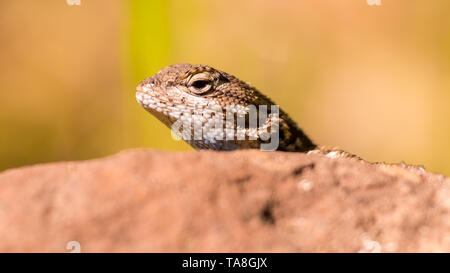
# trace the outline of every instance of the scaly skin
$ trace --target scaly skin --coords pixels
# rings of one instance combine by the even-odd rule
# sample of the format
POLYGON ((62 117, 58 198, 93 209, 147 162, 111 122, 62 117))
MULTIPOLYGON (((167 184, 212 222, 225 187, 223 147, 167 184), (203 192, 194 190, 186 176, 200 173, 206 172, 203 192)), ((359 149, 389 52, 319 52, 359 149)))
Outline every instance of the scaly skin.
MULTIPOLYGON (((269 112, 265 121, 265 125, 259 125, 259 129, 268 129, 277 119, 279 128, 279 144, 277 150, 295 152, 304 152, 316 149, 315 145, 286 113, 280 109, 278 117, 270 112, 271 106, 275 104, 267 97, 250 85, 229 74, 206 65, 177 64, 164 68, 155 75, 144 80, 137 87, 136 97, 141 106, 159 119, 170 128, 181 116, 183 112, 187 112, 191 115, 195 113, 195 105, 215 105, 225 112, 226 107, 240 105, 244 107, 266 105, 269 112)), ((248 114, 245 118, 247 128, 237 127, 236 121, 233 128, 241 128, 246 136, 246 140, 237 140, 237 130, 233 130, 234 140, 216 140, 213 135, 206 135, 206 139, 198 140, 186 140, 190 145, 196 149, 229 150, 256 148, 260 148, 261 144, 269 142, 260 139, 250 140, 249 136, 255 131, 248 127, 248 114)), ((225 114, 223 114, 223 123, 229 126, 225 118, 225 114)), ((201 121, 203 126, 208 120, 208 115, 205 119, 201 121)), ((191 132, 191 139, 194 139, 194 132, 191 132)))

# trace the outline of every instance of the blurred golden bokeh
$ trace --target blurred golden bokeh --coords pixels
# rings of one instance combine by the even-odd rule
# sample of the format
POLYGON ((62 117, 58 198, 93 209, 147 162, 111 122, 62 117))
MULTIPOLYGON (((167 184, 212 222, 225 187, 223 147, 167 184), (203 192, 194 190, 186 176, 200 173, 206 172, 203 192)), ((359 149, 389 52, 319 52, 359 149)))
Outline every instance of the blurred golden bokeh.
POLYGON ((233 74, 249 82, 268 95, 292 116, 317 144, 345 149, 370 161, 401 162, 423 165, 429 170, 450 175, 450 4, 447 0, 423 1, 399 0, 394 1, 382 0, 380 6, 369 6, 366 0, 335 1, 331 0, 276 1, 238 0, 156 1, 80 0, 80 6, 68 4, 66 0, 51 1, 5 0, 0 2, 0 170, 41 162, 87 159, 107 155, 132 147, 150 147, 167 150, 190 150, 186 144, 171 139, 169 129, 147 113, 134 100, 134 90, 138 82, 170 64, 183 62, 208 64, 233 74))

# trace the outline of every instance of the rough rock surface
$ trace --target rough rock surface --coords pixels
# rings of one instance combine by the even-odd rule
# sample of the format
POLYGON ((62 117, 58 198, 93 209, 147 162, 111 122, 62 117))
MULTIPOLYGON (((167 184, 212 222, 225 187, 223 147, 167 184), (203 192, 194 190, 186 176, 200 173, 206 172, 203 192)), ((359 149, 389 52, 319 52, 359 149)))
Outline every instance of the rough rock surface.
POLYGON ((0 173, 0 252, 68 252, 66 246, 69 241, 78 241, 82 252, 324 252, 450 252, 450 178, 426 172, 420 168, 410 168, 398 165, 370 164, 354 159, 335 159, 318 154, 249 151, 223 152, 165 152, 153 150, 130 150, 105 158, 79 162, 64 162, 38 165, 9 170, 0 173))

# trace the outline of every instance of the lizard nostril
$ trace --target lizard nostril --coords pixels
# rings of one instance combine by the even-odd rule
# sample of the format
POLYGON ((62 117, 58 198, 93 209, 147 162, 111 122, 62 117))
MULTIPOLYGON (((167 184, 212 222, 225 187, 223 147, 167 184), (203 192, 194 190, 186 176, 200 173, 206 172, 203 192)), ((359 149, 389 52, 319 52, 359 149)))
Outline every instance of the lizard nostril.
POLYGON ((153 86, 156 82, 154 77, 151 77, 147 78, 140 83, 143 85, 149 85, 153 86))

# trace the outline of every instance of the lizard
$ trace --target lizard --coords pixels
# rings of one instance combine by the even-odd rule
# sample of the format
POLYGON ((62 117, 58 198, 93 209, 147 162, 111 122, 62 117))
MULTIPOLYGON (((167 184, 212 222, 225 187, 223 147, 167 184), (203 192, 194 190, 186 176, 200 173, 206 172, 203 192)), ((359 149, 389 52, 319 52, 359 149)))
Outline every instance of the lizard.
MULTIPOLYGON (((230 74, 207 65, 182 63, 167 66, 154 75, 145 79, 139 83, 136 89, 136 100, 142 107, 157 118, 172 130, 175 123, 181 119, 191 119, 195 114, 196 105, 216 105, 221 110, 225 111, 230 106, 241 105, 244 109, 252 105, 269 107, 277 106, 273 101, 250 84, 241 80, 230 74), (187 113, 187 118, 182 116, 187 113)), ((194 130, 188 130, 188 136, 183 139, 196 150, 216 150, 221 151, 225 150, 256 149, 268 141, 260 138, 250 139, 252 129, 267 129, 275 122, 277 126, 271 127, 277 131, 279 139, 275 151, 321 153, 331 157, 347 157, 360 158, 345 151, 316 145, 304 132, 288 114, 279 108, 277 115, 269 114, 260 123, 258 128, 250 128, 248 114, 245 118, 247 127, 240 127, 235 121, 231 124, 227 123, 225 115, 215 117, 222 120, 230 128, 233 139, 219 138, 213 134, 203 133, 203 139, 194 139, 194 130), (244 132, 245 139, 235 139, 239 132, 239 128, 244 132)), ((202 125, 211 120, 211 115, 206 114, 200 121, 202 125)), ((258 118, 262 118, 260 113, 258 118)))
MULTIPOLYGON (((188 117, 195 116, 196 105, 217 105, 220 110, 225 111, 229 106, 240 105, 245 108, 252 105, 263 106, 275 106, 274 102, 254 87, 232 75, 209 66, 200 64, 194 65, 185 63, 167 66, 151 77, 147 78, 140 82, 136 89, 136 99, 141 106, 170 128, 187 113, 188 117)), ((330 158, 352 158, 360 161, 364 161, 361 157, 339 149, 316 145, 297 125, 295 121, 289 117, 287 113, 280 109, 275 118, 272 114, 263 117, 263 122, 255 129, 267 128, 270 123, 277 121, 276 131, 279 135, 279 143, 275 150, 290 152, 306 152, 310 154, 323 154, 330 158)), ((213 135, 208 138, 208 132, 202 135, 207 137, 199 140, 193 139, 193 130, 188 131, 188 139, 183 139, 196 150, 232 150, 261 148, 261 144, 268 142, 259 138, 250 140, 252 128, 243 126, 242 129, 246 138, 242 140, 217 139, 217 135, 213 135)), ((374 163, 383 167, 400 167, 400 169, 414 169, 420 172, 424 170, 422 166, 409 166, 405 164, 396 164, 374 163)), ((218 116, 227 126, 231 126, 233 138, 237 136, 239 127, 237 123, 226 123, 226 116, 218 116)), ((209 115, 203 115, 202 124, 213 118, 209 115)), ((249 122, 248 116, 244 121, 249 122)))
MULTIPOLYGON (((223 110, 230 106, 240 105, 244 108, 252 105, 270 108, 276 105, 272 100, 260 92, 256 88, 232 75, 209 66, 200 64, 194 65, 185 63, 167 66, 151 77, 145 79, 136 87, 136 99, 141 106, 169 127, 173 126, 176 121, 180 119, 182 114, 194 115, 196 105, 216 105, 223 110)), ((311 140, 283 110, 279 109, 276 119, 270 112, 265 120, 257 129, 266 129, 276 120, 278 124, 275 128, 279 130, 279 143, 275 150, 294 152, 305 152, 318 148, 311 140)), ((200 150, 208 149, 213 150, 230 150, 258 148, 266 141, 260 138, 249 140, 251 129, 248 125, 242 129, 247 139, 236 140, 239 126, 234 121, 234 132, 232 133, 235 138, 231 140, 214 138, 197 140, 193 138, 193 132, 184 140, 195 149, 200 150)), ((226 124, 226 116, 223 114, 223 120, 226 124)), ((248 123, 248 115, 244 119, 248 123)), ((201 123, 205 124, 205 118, 201 123)))

